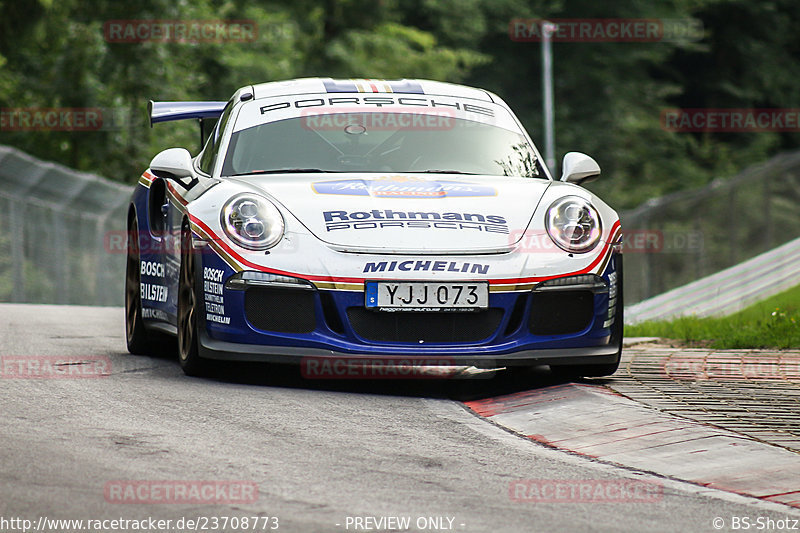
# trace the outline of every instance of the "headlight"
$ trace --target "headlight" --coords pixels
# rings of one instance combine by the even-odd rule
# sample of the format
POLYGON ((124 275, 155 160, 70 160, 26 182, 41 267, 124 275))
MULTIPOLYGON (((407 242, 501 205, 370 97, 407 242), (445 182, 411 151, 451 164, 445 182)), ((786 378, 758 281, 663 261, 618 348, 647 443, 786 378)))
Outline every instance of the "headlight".
POLYGON ((274 246, 280 241, 284 233, 284 220, 278 208, 265 198, 252 194, 241 194, 230 199, 223 207, 221 214, 221 223, 226 234, 235 242, 245 248, 253 250, 265 250, 274 246))
POLYGON ((576 196, 567 196, 556 201, 550 206, 546 215, 546 230, 556 245, 568 252, 583 253, 591 251, 599 242, 602 228, 599 216, 596 210, 588 201, 576 196))

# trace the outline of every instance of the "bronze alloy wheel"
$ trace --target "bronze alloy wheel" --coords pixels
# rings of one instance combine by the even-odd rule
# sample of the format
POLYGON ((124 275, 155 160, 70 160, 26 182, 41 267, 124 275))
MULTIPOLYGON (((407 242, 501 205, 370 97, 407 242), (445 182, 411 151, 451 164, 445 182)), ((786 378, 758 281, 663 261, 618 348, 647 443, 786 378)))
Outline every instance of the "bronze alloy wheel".
POLYGON ((178 340, 179 362, 184 371, 188 375, 202 375, 207 365, 199 356, 197 333, 198 329, 197 318, 197 298, 195 288, 195 262, 192 244, 191 232, 187 221, 183 227, 181 237, 181 258, 178 293, 178 340))

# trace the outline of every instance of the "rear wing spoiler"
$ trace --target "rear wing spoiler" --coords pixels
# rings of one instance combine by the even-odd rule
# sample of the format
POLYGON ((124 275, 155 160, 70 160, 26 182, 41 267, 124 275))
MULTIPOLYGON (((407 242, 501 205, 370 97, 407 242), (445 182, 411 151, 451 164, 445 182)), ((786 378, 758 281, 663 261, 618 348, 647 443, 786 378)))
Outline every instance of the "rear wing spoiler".
POLYGON ((157 123, 181 120, 196 119, 200 126, 200 131, 201 149, 205 141, 205 120, 218 120, 228 102, 222 101, 198 102, 155 102, 151 100, 148 103, 148 114, 151 127, 157 123))

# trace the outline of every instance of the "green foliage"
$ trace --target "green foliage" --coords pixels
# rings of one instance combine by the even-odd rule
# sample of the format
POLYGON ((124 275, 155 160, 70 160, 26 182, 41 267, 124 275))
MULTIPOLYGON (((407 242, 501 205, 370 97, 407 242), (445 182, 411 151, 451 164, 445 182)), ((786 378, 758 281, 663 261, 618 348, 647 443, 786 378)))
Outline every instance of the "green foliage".
POLYGON ((514 18, 640 18, 699 19, 706 30, 702 41, 691 43, 554 43, 557 156, 576 149, 595 156, 606 178, 589 185, 614 206, 627 209, 653 196, 705 184, 713 178, 731 176, 753 162, 798 146, 798 133, 672 133, 660 127, 661 110, 672 107, 791 108, 800 98, 800 33, 794 31, 794 21, 800 20, 800 4, 792 0, 667 0, 657 3, 646 0, 378 0, 226 0, 115 2, 99 0, 35 0, 22 2, 0 1, 0 107, 96 107, 109 111, 113 117, 100 132, 4 131, 0 140, 41 157, 132 183, 156 152, 169 145, 197 149, 197 131, 193 124, 161 125, 151 131, 145 116, 146 100, 225 99, 238 87, 252 83, 306 76, 369 77, 419 77, 466 83, 495 91, 511 105, 541 145, 541 68, 539 43, 512 42, 507 29, 514 18), (255 20, 259 37, 238 42, 107 42, 103 32, 104 22, 129 19, 192 20, 255 20))
POLYGON ((489 57, 475 51, 438 47, 434 36, 429 33, 395 23, 384 23, 370 31, 360 30, 347 31, 343 36, 332 41, 326 48, 326 53, 330 61, 332 73, 342 76, 386 78, 390 79, 411 77, 431 79, 460 81, 471 67, 489 61, 489 57))
POLYGON ((652 336, 679 340, 690 344, 707 342, 712 348, 725 349, 744 349, 769 348, 792 349, 800 348, 800 285, 726 317, 712 318, 683 317, 670 321, 647 322, 626 327, 625 335, 631 337, 652 336))

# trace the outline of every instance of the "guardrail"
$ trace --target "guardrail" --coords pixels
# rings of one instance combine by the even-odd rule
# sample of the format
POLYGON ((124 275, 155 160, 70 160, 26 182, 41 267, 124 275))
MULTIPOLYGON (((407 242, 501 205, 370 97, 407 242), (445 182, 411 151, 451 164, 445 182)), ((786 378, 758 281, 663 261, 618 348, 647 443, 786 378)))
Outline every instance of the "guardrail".
POLYGON ((629 305, 645 300, 718 272, 800 237, 800 151, 776 156, 764 163, 752 166, 731 179, 715 181, 700 189, 684 191, 649 200, 634 210, 621 213, 623 231, 628 240, 640 239, 625 248, 625 303, 629 305))
POLYGON ((727 269, 625 308, 625 323, 634 323, 650 320, 660 320, 683 316, 695 315, 701 317, 731 314, 763 299, 800 284, 800 237, 775 249, 727 269))
POLYGON ((0 146, 0 301, 89 305, 121 305, 123 301, 123 287, 125 256, 121 249, 109 249, 107 237, 109 231, 125 232, 126 208, 132 188, 94 175, 75 171, 54 163, 44 162, 8 146, 0 146))

